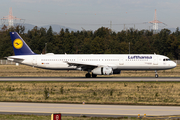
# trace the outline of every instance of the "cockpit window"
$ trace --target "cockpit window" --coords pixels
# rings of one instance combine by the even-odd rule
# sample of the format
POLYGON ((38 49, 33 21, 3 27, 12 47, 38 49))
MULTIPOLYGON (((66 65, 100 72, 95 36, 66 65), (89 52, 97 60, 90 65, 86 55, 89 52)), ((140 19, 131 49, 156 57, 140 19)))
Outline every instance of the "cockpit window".
POLYGON ((169 59, 163 59, 163 61, 172 61, 169 59))

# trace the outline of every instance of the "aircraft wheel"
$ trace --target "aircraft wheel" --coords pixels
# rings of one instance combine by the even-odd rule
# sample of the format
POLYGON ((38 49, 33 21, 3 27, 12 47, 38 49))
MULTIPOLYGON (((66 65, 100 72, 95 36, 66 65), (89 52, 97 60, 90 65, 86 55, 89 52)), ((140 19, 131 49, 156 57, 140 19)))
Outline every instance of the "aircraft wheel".
POLYGON ((92 77, 91 76, 90 72, 89 74, 88 72, 85 77, 88 78, 92 77))
POLYGON ((155 78, 158 78, 158 74, 155 74, 155 78))
POLYGON ((98 76, 92 73, 92 77, 95 78, 98 76))

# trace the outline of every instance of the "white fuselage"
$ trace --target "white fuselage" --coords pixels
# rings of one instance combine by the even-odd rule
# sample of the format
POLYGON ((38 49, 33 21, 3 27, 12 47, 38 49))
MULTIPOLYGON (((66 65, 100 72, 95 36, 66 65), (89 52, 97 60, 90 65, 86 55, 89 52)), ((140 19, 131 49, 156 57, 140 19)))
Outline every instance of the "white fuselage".
POLYGON ((88 54, 44 54, 40 55, 25 55, 13 56, 9 56, 8 59, 9 60, 23 64, 41 68, 59 70, 70 70, 74 69, 75 70, 79 70, 78 68, 82 66, 80 65, 78 66, 70 65, 67 63, 80 63, 80 64, 93 66, 102 67, 106 66, 111 67, 114 69, 125 70, 163 70, 170 69, 176 67, 176 63, 172 61, 167 57, 162 55, 150 54, 98 54, 94 55, 88 54))

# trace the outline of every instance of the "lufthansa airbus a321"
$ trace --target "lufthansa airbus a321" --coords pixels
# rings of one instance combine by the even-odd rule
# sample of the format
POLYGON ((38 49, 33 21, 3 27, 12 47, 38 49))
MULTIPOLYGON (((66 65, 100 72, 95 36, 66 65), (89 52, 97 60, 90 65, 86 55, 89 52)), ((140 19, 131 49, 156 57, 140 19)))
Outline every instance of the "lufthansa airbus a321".
POLYGON ((43 54, 35 54, 20 36, 18 33, 14 32, 10 32, 10 34, 14 51, 15 56, 11 56, 7 57, 7 60, 22 64, 36 67, 40 68, 56 70, 74 70, 87 71, 87 74, 84 76, 87 78, 93 77, 94 78, 98 76, 96 75, 105 75, 120 74, 122 69, 123 70, 155 70, 155 77, 158 78, 157 70, 164 70, 171 69, 175 67, 176 67, 176 63, 172 61, 167 57, 162 55, 150 54, 55 54, 51 53, 43 54))

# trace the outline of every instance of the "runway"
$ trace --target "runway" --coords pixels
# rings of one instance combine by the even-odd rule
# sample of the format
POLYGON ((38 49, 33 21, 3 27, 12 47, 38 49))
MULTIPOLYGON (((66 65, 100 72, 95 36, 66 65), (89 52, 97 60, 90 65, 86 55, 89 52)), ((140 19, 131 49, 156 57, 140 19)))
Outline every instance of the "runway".
POLYGON ((119 78, 115 77, 114 78, 112 77, 107 77, 101 78, 103 77, 95 78, 88 78, 78 77, 80 78, 76 77, 75 78, 71 77, 0 77, 0 81, 49 81, 70 82, 94 82, 92 81, 97 82, 117 82, 126 81, 133 82, 148 81, 148 82, 151 81, 162 81, 160 82, 167 81, 180 81, 180 77, 161 77, 157 78, 145 77, 117 77, 119 78))
POLYGON ((13 114, 38 114, 49 115, 53 113, 60 113, 65 116, 71 115, 72 116, 83 116, 81 115, 90 116, 114 116, 118 117, 123 116, 135 116, 137 117, 139 113, 142 116, 140 117, 144 116, 145 113, 147 117, 153 116, 157 116, 180 115, 180 107, 178 106, 146 106, 126 105, 105 105, 85 104, 63 104, 43 103, 26 103, 6 102, 0 102, 0 113, 13 114))

